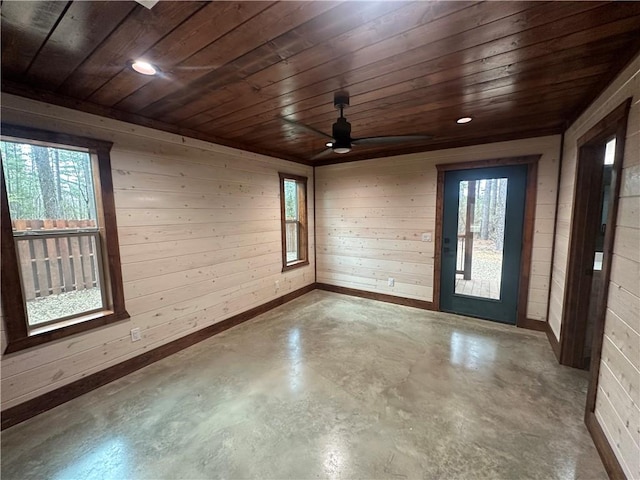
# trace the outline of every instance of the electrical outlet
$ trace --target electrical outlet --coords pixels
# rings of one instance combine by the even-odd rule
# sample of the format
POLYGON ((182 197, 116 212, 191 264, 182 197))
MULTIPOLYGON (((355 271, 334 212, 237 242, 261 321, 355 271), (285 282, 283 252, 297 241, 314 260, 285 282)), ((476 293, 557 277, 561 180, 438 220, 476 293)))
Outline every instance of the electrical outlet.
POLYGON ((422 234, 422 242, 431 242, 432 240, 432 234, 431 232, 427 232, 422 234))
POLYGON ((135 328, 130 331, 131 336, 131 341, 134 342, 141 340, 141 333, 140 328, 135 328))
POLYGON ((395 279, 391 277, 389 277, 388 280, 388 286, 390 287, 394 287, 395 283, 395 279))
POLYGON ((277 279, 275 282, 275 289, 278 290, 279 290, 279 282, 277 279))

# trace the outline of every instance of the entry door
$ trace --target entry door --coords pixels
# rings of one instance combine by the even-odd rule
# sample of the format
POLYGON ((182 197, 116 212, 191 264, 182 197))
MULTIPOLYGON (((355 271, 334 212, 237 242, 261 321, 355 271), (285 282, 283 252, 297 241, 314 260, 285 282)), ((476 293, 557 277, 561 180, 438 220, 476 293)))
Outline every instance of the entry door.
POLYGON ((444 311, 488 319, 504 323, 515 324, 517 316, 517 303, 520 278, 520 264, 522 245, 527 169, 526 165, 450 171, 445 172, 441 278, 441 290, 440 307, 444 311))

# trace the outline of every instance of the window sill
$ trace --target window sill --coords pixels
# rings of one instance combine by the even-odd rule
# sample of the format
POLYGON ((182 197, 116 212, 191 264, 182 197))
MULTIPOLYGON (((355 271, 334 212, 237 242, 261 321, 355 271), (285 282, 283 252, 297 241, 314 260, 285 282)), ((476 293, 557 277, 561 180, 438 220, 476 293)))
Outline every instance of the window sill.
POLYGON ((116 312, 109 310, 100 312, 96 312, 83 316, 74 318, 57 324, 40 327, 32 328, 26 337, 16 339, 8 343, 4 353, 5 355, 50 342, 79 333, 88 331, 117 322, 128 319, 130 316, 126 311, 116 312))
POLYGON ((283 272, 309 265, 309 261, 307 260, 301 260, 299 261, 291 262, 284 266, 283 265, 282 272, 283 272))

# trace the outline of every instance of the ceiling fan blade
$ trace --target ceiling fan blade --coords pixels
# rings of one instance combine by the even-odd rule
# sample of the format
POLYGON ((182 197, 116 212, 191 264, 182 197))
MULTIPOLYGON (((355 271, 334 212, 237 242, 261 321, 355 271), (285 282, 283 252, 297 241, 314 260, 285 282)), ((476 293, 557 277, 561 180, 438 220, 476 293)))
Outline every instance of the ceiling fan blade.
POLYGON ((369 137, 357 139, 353 139, 351 143, 354 145, 379 145, 390 144, 407 143, 431 140, 434 136, 426 135, 404 135, 402 136, 389 136, 369 137))
POLYGON ((312 157, 311 158, 312 161, 320 159, 325 157, 333 153, 332 147, 327 149, 319 153, 312 157))
POLYGON ((330 135, 303 124, 287 119, 283 117, 279 117, 282 121, 298 129, 306 131, 323 137, 324 138, 333 139, 330 135))

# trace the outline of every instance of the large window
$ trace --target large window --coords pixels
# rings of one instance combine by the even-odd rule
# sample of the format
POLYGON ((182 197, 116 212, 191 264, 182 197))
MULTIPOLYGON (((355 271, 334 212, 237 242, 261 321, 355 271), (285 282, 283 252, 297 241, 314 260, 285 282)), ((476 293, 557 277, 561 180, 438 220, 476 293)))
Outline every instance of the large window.
POLYGON ((280 187, 282 222, 283 260, 283 271, 289 269, 308 264, 308 240, 307 217, 307 207, 306 196, 307 178, 299 176, 280 173, 280 187))
POLYGON ((2 299, 8 339, 7 353, 129 317, 124 308, 109 154, 111 143, 3 125, 0 146, 2 157, 2 299))

